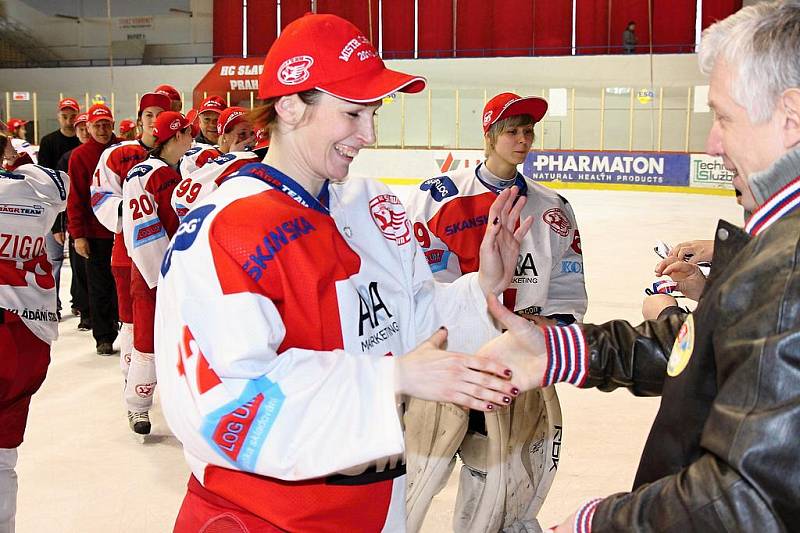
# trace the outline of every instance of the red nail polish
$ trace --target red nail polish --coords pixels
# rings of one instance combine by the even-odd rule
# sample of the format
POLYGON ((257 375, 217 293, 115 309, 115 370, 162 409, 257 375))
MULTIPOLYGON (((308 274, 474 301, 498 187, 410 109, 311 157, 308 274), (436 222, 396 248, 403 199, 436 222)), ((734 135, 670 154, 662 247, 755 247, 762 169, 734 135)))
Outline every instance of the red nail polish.
POLYGON ((504 372, 504 375, 510 378, 512 375, 512 371, 510 369, 506 369, 504 372))
POLYGON ((495 217, 495 219, 493 221, 493 225, 497 225, 499 221, 499 217, 495 217))
POLYGON ((511 400, 511 398, 506 396, 507 397, 503 397, 503 402, 507 404, 510 404, 511 400))
POLYGON ((487 404, 487 409, 489 410, 493 410, 494 406, 491 404, 487 404))
POLYGON ((519 393, 520 392, 518 388, 514 387, 511 391, 512 395, 517 396, 519 393))

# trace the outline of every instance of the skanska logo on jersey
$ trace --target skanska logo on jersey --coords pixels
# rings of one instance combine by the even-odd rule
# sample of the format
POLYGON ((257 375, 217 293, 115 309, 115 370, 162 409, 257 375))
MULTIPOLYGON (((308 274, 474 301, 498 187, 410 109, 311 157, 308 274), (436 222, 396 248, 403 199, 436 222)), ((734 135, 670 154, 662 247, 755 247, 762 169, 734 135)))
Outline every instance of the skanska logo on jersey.
POLYGON ((430 191, 431 195, 435 201, 440 202, 447 197, 455 195, 458 191, 457 187, 450 177, 442 175, 438 177, 432 178, 424 181, 420 186, 420 190, 425 191, 430 191))
POLYGON ((445 227, 445 235, 450 236, 467 229, 475 228, 484 226, 488 224, 488 215, 481 215, 476 217, 472 217, 449 225, 445 227))
POLYGON ((215 164, 222 165, 228 162, 233 160, 237 157, 235 154, 231 153, 228 153, 220 155, 212 160, 215 164))
POLYGON ((256 283, 260 280, 269 263, 281 252, 288 243, 317 230, 306 218, 301 216, 276 226, 263 237, 261 244, 256 245, 255 249, 241 267, 256 283))
POLYGON ((170 268, 172 256, 175 251, 180 251, 187 250, 194 242, 205 219, 216 207, 214 204, 208 204, 197 208, 189 212, 178 227, 171 243, 165 254, 161 267, 161 275, 165 277, 170 268))

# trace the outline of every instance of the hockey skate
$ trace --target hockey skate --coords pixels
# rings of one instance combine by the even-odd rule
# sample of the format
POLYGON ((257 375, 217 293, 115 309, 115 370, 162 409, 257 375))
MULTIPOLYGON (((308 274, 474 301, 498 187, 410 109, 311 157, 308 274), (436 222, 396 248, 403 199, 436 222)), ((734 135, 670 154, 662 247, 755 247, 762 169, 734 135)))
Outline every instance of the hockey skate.
POLYGON ((128 418, 130 427, 133 432, 140 435, 149 435, 151 430, 151 425, 148 411, 140 412, 134 412, 128 411, 128 418))

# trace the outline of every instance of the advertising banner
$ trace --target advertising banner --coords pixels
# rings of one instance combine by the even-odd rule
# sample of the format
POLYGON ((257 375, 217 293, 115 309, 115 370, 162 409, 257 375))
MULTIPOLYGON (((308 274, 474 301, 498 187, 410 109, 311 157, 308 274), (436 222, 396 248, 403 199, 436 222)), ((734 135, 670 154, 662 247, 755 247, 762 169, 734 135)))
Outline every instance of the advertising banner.
POLYGON ((523 164, 523 174, 537 181, 551 181, 635 185, 689 186, 689 171, 690 161, 689 154, 642 152, 601 152, 579 151, 544 151, 530 153, 523 164))
POLYGON ((734 173, 724 168, 721 157, 715 157, 704 154, 692 154, 690 166, 690 184, 692 187, 726 189, 733 189, 732 180, 734 173))

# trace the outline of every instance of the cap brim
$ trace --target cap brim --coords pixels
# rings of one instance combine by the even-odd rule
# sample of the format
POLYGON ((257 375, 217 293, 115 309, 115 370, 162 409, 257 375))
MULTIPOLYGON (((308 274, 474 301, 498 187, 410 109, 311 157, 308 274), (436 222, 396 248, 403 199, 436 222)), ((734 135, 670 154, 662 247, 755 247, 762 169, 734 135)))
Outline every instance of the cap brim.
POLYGON ((425 77, 413 76, 389 69, 381 68, 370 72, 366 72, 354 77, 316 87, 319 90, 341 99, 353 102, 362 103, 374 102, 397 92, 414 93, 422 91, 427 83, 425 77))
POLYGON ((67 109, 71 109, 77 112, 80 112, 80 109, 78 105, 77 107, 70 104, 66 104, 59 107, 59 111, 62 110, 67 109))
POLYGON ((535 122, 539 122, 545 115, 548 108, 548 104, 546 100, 539 97, 532 96, 530 97, 524 97, 517 100, 504 109, 493 122, 493 123, 507 117, 519 115, 528 115, 532 117, 535 122))

